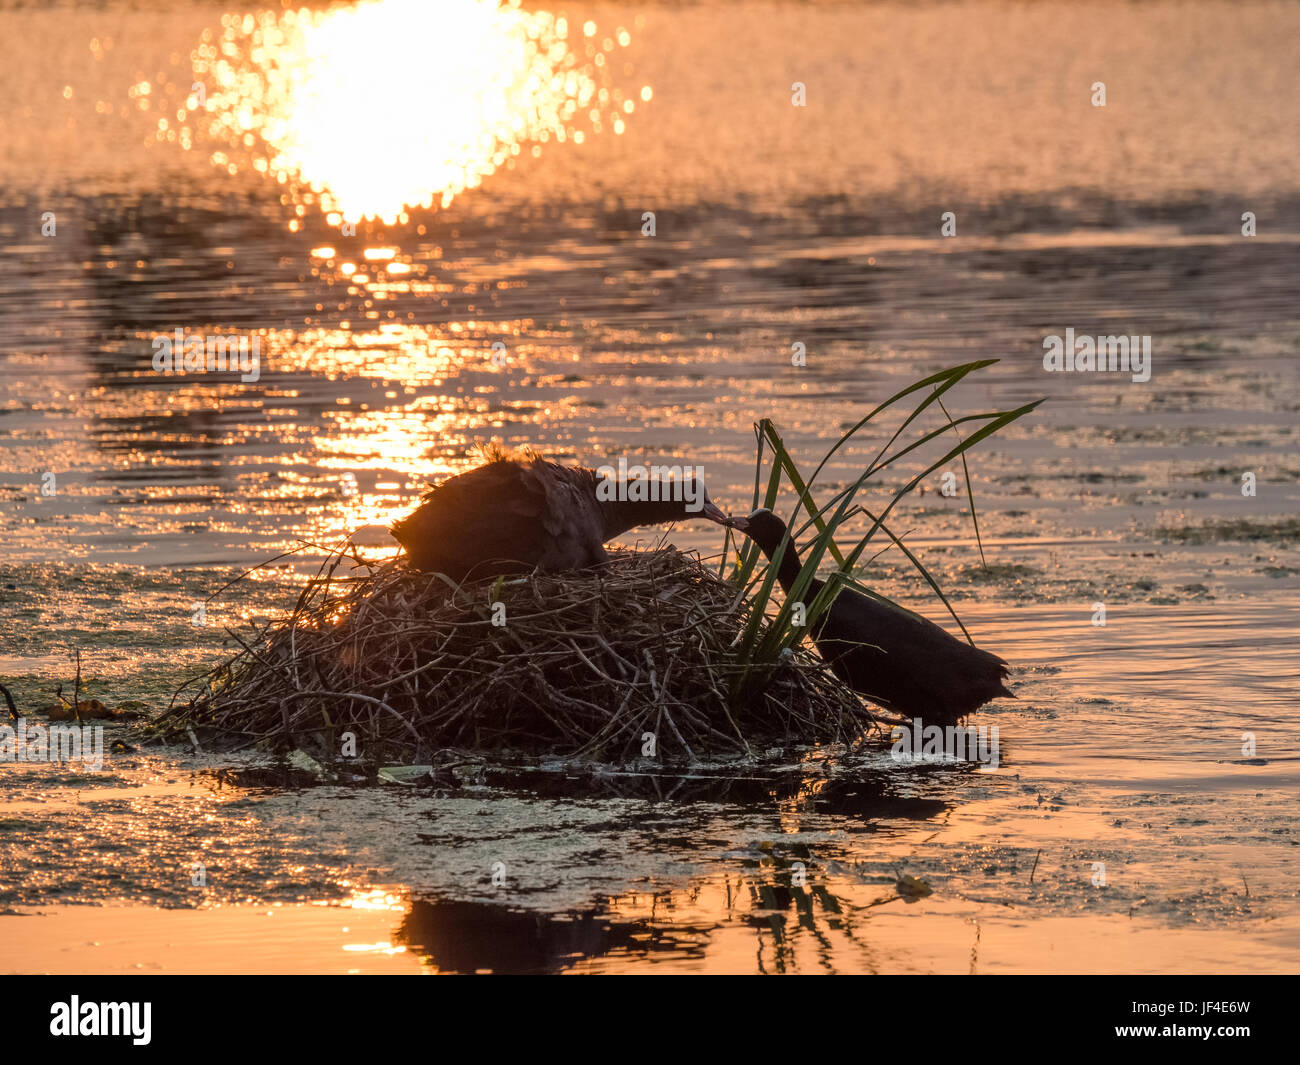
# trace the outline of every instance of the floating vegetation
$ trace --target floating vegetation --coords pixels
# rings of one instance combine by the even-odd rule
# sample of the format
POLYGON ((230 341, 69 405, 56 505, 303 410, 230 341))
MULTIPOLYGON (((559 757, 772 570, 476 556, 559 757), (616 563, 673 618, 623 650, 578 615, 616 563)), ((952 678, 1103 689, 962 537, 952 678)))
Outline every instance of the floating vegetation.
POLYGON ((1241 542, 1274 541, 1284 543, 1300 541, 1300 519, 1289 517, 1270 521, 1254 521, 1246 519, 1237 519, 1174 527, 1160 527, 1156 535, 1165 540, 1191 544, 1202 544, 1234 541, 1241 542))

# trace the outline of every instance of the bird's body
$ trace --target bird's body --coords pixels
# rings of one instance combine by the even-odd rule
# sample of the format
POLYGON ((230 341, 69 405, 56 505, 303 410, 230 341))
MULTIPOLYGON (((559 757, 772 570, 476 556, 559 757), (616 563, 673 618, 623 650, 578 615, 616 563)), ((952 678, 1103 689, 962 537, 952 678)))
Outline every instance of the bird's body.
POLYGON ((687 501, 697 496, 689 482, 677 486, 676 498, 648 500, 630 499, 614 485, 598 492, 601 476, 595 469, 564 466, 532 456, 515 457, 495 452, 486 463, 430 489, 417 509, 393 525, 390 531, 406 551, 411 565, 418 570, 443 573, 454 580, 535 569, 557 571, 592 566, 608 559, 603 543, 639 525, 699 517, 721 522, 727 519, 698 485, 701 509, 689 511, 687 501))
MULTIPOLYGON (((820 654, 840 679, 860 693, 908 717, 931 720, 937 724, 950 723, 970 713, 994 697, 1013 695, 1005 686, 1007 663, 997 656, 963 642, 923 617, 881 602, 845 586, 817 622, 811 634, 820 654)), ((759 545, 771 561, 787 533, 786 523, 765 509, 735 523, 759 545)), ((802 567, 793 540, 786 544, 777 578, 788 595, 802 567)), ((814 577, 804 596, 811 603, 825 583, 814 577)))

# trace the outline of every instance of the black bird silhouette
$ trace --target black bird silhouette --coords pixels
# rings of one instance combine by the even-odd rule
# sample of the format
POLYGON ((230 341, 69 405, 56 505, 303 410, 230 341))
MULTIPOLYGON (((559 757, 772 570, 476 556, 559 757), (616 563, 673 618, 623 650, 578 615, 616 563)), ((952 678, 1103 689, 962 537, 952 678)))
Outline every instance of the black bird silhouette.
MULTIPOLYGON (((1003 659, 955 638, 942 628, 917 614, 877 601, 845 586, 818 620, 811 636, 819 652, 838 677, 861 694, 908 717, 932 720, 939 724, 952 723, 997 696, 1013 696, 1004 683, 1009 668, 1003 659)), ((787 533, 786 524, 768 509, 760 509, 746 518, 735 519, 733 524, 756 542, 771 561, 787 533)), ((788 595, 802 567, 792 539, 786 544, 777 577, 788 595)), ((815 577, 806 590, 807 603, 811 603, 825 583, 815 577)))
POLYGON ((529 454, 515 455, 488 449, 486 463, 429 489, 415 511, 393 524, 390 531, 406 551, 410 564, 418 570, 443 573, 459 583, 472 573, 479 576, 539 569, 553 571, 592 566, 608 559, 603 543, 637 526, 699 517, 726 525, 730 520, 709 498, 703 485, 688 475, 669 491, 670 481, 651 481, 645 488, 658 484, 656 494, 670 498, 638 498, 631 481, 613 483, 608 491, 597 492, 602 478, 596 469, 563 466, 529 454))

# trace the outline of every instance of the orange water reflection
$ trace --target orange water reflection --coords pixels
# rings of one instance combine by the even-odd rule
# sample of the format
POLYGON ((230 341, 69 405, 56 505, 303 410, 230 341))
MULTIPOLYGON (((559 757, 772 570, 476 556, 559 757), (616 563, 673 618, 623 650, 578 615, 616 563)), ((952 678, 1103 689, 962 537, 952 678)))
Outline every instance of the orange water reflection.
POLYGON ((15 913, 0 917, 0 971, 67 973, 456 973, 477 972, 1043 973, 1066 965, 1074 972, 1289 972, 1300 940, 1300 922, 1292 917, 1273 921, 1267 934, 1256 928, 1183 927, 1175 938, 1163 921, 1117 914, 1037 915, 1033 921, 1007 907, 933 898, 909 905, 872 905, 885 893, 879 885, 852 887, 843 881, 831 890, 791 887, 781 876, 751 878, 713 877, 684 889, 622 897, 599 909, 556 914, 529 913, 481 902, 427 901, 392 895, 390 904, 357 897, 339 904, 225 905, 202 909, 161 909, 132 905, 42 907, 41 916, 15 913))

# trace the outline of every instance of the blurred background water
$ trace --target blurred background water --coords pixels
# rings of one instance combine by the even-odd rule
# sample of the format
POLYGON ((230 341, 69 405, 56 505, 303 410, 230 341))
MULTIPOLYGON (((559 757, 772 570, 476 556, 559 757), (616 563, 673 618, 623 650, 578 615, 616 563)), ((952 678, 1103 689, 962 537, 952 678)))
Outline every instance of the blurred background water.
MULTIPOLYGON (((756 419, 773 417, 799 460, 813 461, 872 405, 926 372, 979 356, 1002 360, 956 396, 954 414, 1050 401, 972 454, 972 477, 989 566, 980 566, 963 500, 941 496, 937 473, 892 522, 949 591, 977 641, 1012 661, 1017 696, 978 715, 1002 730, 1000 772, 902 770, 882 758, 806 758, 746 785, 610 793, 608 780, 542 788, 494 776, 470 796, 416 797, 225 780, 184 752, 119 755, 76 804, 60 771, 7 764, 0 903, 21 908, 90 901, 167 907, 383 899, 407 916, 406 952, 431 968, 685 967, 843 969, 980 966, 939 949, 959 926, 1018 919, 1060 937, 1064 968, 1136 921, 1149 933, 1125 965, 1277 968, 1296 955, 1297 622, 1300 87, 1294 76, 1300 16, 1294 3, 634 4, 523 10, 390 1, 263 13, 195 3, 6 6, 0 102, 0 676, 29 707, 50 702, 76 648, 105 696, 154 702, 221 651, 221 626, 274 611, 292 594, 295 567, 268 571, 251 595, 209 603, 210 628, 191 625, 192 608, 244 568, 307 541, 326 543, 359 529, 367 551, 386 550, 382 525, 415 502, 422 484, 469 466, 475 439, 527 443, 560 460, 703 464, 712 495, 736 512, 749 509, 756 419), (1152 379, 1043 372, 1043 336, 1075 332, 1152 336, 1152 379), (153 338, 174 332, 258 338, 261 375, 156 373, 153 338), (879 957, 867 945, 900 863, 935 886, 879 957), (517 938, 519 910, 587 928, 585 940, 539 931, 528 959, 492 952, 517 938), (224 872, 201 892, 182 873, 197 851, 217 849, 224 872), (505 895, 487 881, 497 858, 523 870, 505 895), (482 956, 432 946, 448 928, 482 956), (812 888, 791 886, 791 862, 805 863, 812 888), (1093 860, 1108 862, 1108 886, 1092 886, 1093 860)), ((870 565, 865 579, 941 620, 924 586, 892 552, 870 565)), ((839 452, 825 483, 844 483, 883 443, 877 434, 839 452)), ((1054 967, 1011 933, 987 966, 1054 967)), ((721 546, 707 528, 678 527, 672 542, 709 553, 721 546)), ((283 966, 312 966, 307 930, 287 938, 283 966)), ((875 490, 882 498, 923 467, 900 462, 875 490)), ((229 935, 214 918, 196 937, 229 935)))

